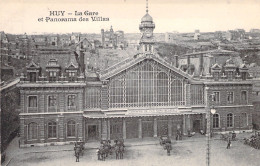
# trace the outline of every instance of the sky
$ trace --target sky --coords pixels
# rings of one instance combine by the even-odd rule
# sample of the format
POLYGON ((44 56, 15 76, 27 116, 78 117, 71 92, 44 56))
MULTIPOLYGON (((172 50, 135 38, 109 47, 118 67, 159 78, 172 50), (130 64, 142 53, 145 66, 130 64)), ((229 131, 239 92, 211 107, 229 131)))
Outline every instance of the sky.
MULTIPOLYGON (((69 33, 73 32, 90 33, 100 33, 101 28, 108 30, 112 24, 114 31, 122 30, 126 33, 139 33, 138 27, 142 18, 145 14, 146 6, 146 0, 44 0, 0 0, 0 31, 4 31, 7 33, 22 34, 26 32, 27 34, 42 33, 69 33), (46 22, 45 17, 55 17, 50 15, 50 11, 65 11, 64 16, 54 16, 57 18, 76 18, 77 22, 46 22), (91 21, 90 16, 83 15, 85 11, 98 12, 98 17, 109 18, 109 21, 91 21), (79 21, 80 17, 85 18, 89 18, 89 21, 79 21), (75 15, 75 11, 82 12, 83 16, 75 15), (67 14, 72 12, 72 16, 67 14), (43 18, 43 22, 38 21, 43 18)), ((177 31, 181 33, 184 32, 194 32, 195 29, 199 29, 202 32, 213 32, 219 30, 223 31, 240 28, 244 29, 248 31, 253 28, 260 29, 260 0, 149 0, 148 6, 149 8, 149 13, 153 18, 156 27, 154 33, 161 33, 177 31)))

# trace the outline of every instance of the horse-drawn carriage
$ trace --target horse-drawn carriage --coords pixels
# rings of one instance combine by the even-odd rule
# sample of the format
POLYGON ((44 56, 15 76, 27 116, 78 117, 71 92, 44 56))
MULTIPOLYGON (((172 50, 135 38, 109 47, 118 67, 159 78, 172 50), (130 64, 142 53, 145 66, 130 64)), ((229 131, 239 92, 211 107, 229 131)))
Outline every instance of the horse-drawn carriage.
POLYGON ((232 141, 236 141, 237 140, 236 135, 236 134, 233 130, 232 134, 231 132, 228 134, 222 134, 220 135, 220 139, 226 141, 230 138, 232 141))
POLYGON ((161 137, 160 135, 159 141, 161 146, 163 146, 163 149, 166 150, 167 150, 167 154, 170 155, 170 151, 172 150, 171 139, 166 135, 162 135, 161 137))
POLYGON ((85 150, 84 145, 85 143, 82 141, 78 141, 76 142, 75 143, 74 149, 76 160, 76 162, 79 162, 79 158, 80 154, 82 157, 84 153, 84 148, 85 150))
POLYGON ((244 138, 244 142, 245 140, 244 144, 248 145, 256 149, 260 149, 260 135, 253 135, 249 138, 244 138))

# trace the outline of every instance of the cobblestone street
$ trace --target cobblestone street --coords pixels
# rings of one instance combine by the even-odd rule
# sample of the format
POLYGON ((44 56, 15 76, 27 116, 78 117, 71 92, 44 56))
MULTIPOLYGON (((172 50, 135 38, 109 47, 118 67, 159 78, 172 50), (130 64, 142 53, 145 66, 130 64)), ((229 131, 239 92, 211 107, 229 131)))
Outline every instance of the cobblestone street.
MULTIPOLYGON (((182 141, 173 141, 173 149, 171 152, 171 156, 167 156, 166 151, 158 143, 157 139, 138 141, 126 141, 126 151, 123 160, 116 160, 114 154, 106 159, 106 161, 97 161, 96 149, 91 148, 86 145, 87 148, 82 158, 81 156, 79 164, 75 162, 74 152, 69 149, 73 149, 73 145, 49 147, 34 147, 33 149, 38 152, 26 152, 29 148, 24 149, 25 154, 20 154, 16 156, 9 162, 8 166, 17 166, 21 165, 26 166, 33 166, 37 165, 44 166, 49 165, 53 166, 74 165, 111 165, 115 166, 128 165, 133 166, 140 165, 155 166, 164 165, 187 166, 191 165, 200 166, 206 165, 206 141, 205 137, 201 137, 197 138, 193 138, 182 141), (51 151, 47 148, 52 148, 57 149, 51 151), (58 149, 63 149, 63 151, 58 151, 58 149), (48 151, 44 151, 44 149, 48 149, 48 151)), ((243 140, 233 141, 231 149, 226 150, 226 142, 216 139, 211 141, 211 166, 258 166, 260 162, 260 151, 243 144, 243 140)))

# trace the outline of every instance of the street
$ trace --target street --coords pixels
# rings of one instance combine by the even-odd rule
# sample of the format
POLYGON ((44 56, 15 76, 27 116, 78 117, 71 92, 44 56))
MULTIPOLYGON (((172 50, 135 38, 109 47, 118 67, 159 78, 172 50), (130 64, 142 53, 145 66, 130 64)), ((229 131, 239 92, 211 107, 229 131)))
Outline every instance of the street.
MULTIPOLYGON (((124 155, 124 159, 118 160, 115 159, 115 154, 113 154, 106 159, 106 161, 101 161, 97 160, 96 149, 87 148, 85 151, 83 156, 80 156, 80 162, 76 164, 75 160, 74 151, 70 150, 56 151, 44 151, 44 147, 37 147, 38 149, 37 153, 29 152, 15 156, 8 164, 10 166, 17 166, 21 165, 26 166, 44 166, 49 165, 53 166, 74 165, 111 165, 116 166, 127 165, 134 166, 138 165, 157 166, 163 165, 186 166, 194 165, 197 166, 201 166, 206 165, 206 140, 205 137, 195 138, 182 141, 172 141, 173 149, 168 157, 166 152, 156 139, 154 139, 153 144, 148 144, 144 139, 143 146, 140 140, 138 145, 133 145, 126 143, 127 147, 124 155)), ((211 158, 210 162, 212 166, 258 166, 260 162, 260 151, 243 144, 243 140, 233 141, 232 144, 231 149, 226 149, 227 142, 216 139, 211 141, 211 158)), ((73 145, 69 146, 73 149, 73 145)))

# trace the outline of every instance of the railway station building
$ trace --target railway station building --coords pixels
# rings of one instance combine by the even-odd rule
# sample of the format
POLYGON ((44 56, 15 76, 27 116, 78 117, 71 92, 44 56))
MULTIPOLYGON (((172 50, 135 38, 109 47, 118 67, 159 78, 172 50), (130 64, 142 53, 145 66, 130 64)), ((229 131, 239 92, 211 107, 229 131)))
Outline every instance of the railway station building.
POLYGON ((163 135, 176 136, 177 130, 181 130, 183 135, 187 135, 188 131, 195 132, 206 131, 206 120, 211 117, 211 127, 214 132, 247 131, 252 130, 252 86, 251 77, 245 64, 236 65, 231 57, 223 64, 216 63, 208 67, 209 73, 197 76, 181 69, 177 64, 171 64, 159 56, 154 49, 155 40, 153 34, 155 25, 147 10, 141 21, 139 28, 141 32, 140 47, 140 53, 99 72, 93 73, 79 70, 80 66, 75 57, 73 50, 46 51, 27 66, 27 72, 22 75, 18 86, 20 90, 20 120, 21 146, 61 144, 65 144, 79 140, 87 141, 98 141, 102 139, 115 139, 119 138, 128 139, 134 138, 157 137, 163 135), (213 107, 216 111, 215 115, 205 116, 213 107))

